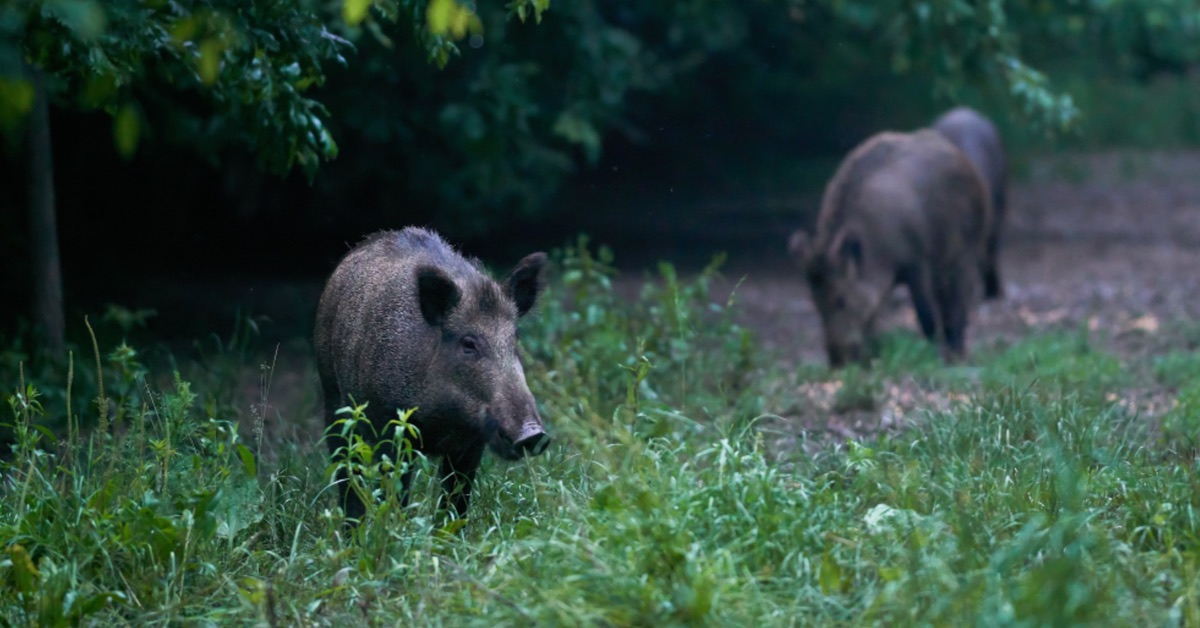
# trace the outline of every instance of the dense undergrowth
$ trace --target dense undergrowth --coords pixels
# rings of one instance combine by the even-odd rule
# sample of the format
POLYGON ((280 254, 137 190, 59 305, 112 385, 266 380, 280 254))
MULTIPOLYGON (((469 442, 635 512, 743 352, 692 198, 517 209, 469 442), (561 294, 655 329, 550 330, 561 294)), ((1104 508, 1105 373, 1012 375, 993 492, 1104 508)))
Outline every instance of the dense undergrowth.
MULTIPOLYGON (((3 430, 13 449, 0 461, 0 618, 13 625, 229 624, 306 625, 1022 625, 1200 625, 1200 464, 1197 459, 1200 354, 1175 351, 1142 369, 1179 398, 1161 421, 1148 421, 1114 400, 1138 371, 1090 341, 1086 332, 1048 335, 978 351, 971 367, 945 368, 927 345, 909 335, 887 336, 875 368, 834 373, 807 365, 799 375, 778 373, 732 316, 737 297, 709 294, 715 267, 686 282, 665 264, 632 303, 614 293, 609 256, 580 243, 558 255, 555 276, 537 316, 522 331, 528 378, 557 442, 543 456, 513 465, 487 458, 465 526, 437 514, 434 465, 423 459, 413 505, 402 511, 391 489, 355 533, 347 531, 333 505, 325 446, 263 437, 271 377, 264 373, 259 400, 248 402, 237 393, 247 367, 271 356, 253 350, 252 326, 208 347, 197 361, 151 368, 131 346, 83 347, 65 365, 37 359, 35 369, 13 344, 0 365, 7 405, 3 430), (788 404, 764 383, 787 375, 813 381, 841 380, 844 407, 870 409, 881 383, 901 374, 969 397, 948 411, 915 412, 899 427, 851 442, 810 438, 794 424, 799 443, 793 451, 771 451, 759 427, 768 411, 788 404)), ((308 402, 281 409, 277 420, 304 422, 316 409, 308 402)), ((377 469, 380 461, 363 451, 358 463, 377 469)))

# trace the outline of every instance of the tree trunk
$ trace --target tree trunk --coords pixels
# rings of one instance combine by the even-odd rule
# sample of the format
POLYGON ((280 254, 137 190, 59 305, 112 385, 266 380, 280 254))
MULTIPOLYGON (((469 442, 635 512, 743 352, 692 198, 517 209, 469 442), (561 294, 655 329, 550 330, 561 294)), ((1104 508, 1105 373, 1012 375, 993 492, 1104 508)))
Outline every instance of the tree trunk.
POLYGON ((48 99, 40 69, 29 67, 28 76, 34 84, 35 100, 29 121, 27 143, 29 154, 28 169, 29 237, 33 290, 32 318, 40 347, 56 357, 61 356, 65 348, 65 326, 62 281, 57 232, 48 99))

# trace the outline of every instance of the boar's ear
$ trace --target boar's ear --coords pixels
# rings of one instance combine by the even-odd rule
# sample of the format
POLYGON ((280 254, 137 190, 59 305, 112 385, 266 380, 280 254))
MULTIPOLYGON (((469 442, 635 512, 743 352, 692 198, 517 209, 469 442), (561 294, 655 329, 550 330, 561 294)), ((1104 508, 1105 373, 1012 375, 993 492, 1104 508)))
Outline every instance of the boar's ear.
POLYGON ((830 251, 840 263, 844 264, 848 273, 851 277, 856 276, 863 263, 863 248, 861 238, 857 232, 851 229, 842 229, 832 243, 830 251))
POLYGON ((541 288, 541 272, 547 260, 546 253, 538 252, 529 255, 522 259, 514 268, 505 280, 505 290, 515 303, 517 307, 519 316, 524 316, 534 305, 541 288))
POLYGON ((435 326, 441 326, 449 314, 458 304, 461 298, 461 291, 451 278, 438 268, 431 266, 423 266, 417 269, 418 295, 419 304, 422 315, 429 324, 435 326))
POLYGON ((811 248, 811 243, 808 234, 802 230, 796 230, 790 237, 788 241, 788 252, 795 262, 802 265, 808 259, 811 248))

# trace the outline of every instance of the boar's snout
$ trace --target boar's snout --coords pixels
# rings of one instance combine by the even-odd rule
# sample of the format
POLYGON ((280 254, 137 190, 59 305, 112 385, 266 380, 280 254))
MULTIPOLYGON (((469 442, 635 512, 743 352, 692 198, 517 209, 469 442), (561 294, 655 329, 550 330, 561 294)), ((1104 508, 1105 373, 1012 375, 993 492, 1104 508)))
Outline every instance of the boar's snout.
POLYGON ((507 460, 518 460, 523 457, 540 455, 548 446, 551 439, 545 432, 540 420, 536 416, 523 423, 519 429, 511 431, 500 426, 499 422, 492 419, 488 421, 492 434, 490 441, 491 447, 495 453, 507 460))
POLYGON ((531 426, 526 428, 518 438, 514 444, 514 446, 519 456, 535 456, 539 455, 546 449, 549 444, 551 439, 540 426, 531 426))

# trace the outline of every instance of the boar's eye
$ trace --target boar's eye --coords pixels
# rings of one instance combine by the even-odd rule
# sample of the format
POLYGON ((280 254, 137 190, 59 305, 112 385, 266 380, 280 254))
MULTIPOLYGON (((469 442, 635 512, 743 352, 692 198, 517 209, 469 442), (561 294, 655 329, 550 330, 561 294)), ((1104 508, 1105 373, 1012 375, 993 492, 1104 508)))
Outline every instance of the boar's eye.
POLYGON ((464 354, 470 356, 479 356, 480 354, 479 347, 477 339, 473 336, 468 335, 463 337, 461 340, 461 346, 464 354))
POLYGON ((846 306, 846 301, 845 296, 839 295, 835 297, 833 305, 835 309, 842 309, 846 306))

